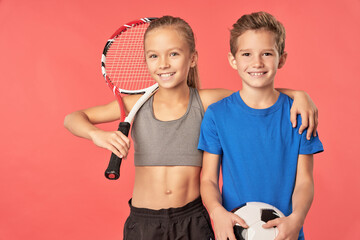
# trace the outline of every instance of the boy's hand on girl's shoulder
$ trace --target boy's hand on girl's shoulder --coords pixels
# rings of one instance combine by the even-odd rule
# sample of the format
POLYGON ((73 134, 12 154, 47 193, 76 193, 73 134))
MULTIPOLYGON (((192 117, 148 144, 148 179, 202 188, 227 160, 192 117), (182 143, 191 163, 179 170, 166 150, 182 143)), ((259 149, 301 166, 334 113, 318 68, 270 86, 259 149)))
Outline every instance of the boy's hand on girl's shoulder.
POLYGON ((104 148, 109 150, 119 157, 122 158, 126 158, 127 155, 130 147, 130 142, 129 138, 119 131, 106 131, 99 129, 94 131, 90 132, 91 139, 96 146, 104 148))
POLYGON ((268 228, 277 227, 277 228, 279 232, 275 240, 297 240, 299 236, 299 233, 301 229, 302 225, 299 219, 292 215, 287 216, 289 217, 284 217, 275 219, 267 222, 267 223, 263 225, 264 228, 268 228))
POLYGON ((236 223, 240 225, 245 228, 249 228, 248 227, 244 220, 240 218, 240 217, 233 213, 228 211, 222 207, 216 207, 211 214, 211 217, 214 223, 214 227, 215 235, 217 240, 236 240, 234 233, 233 227, 236 223))
POLYGON ((295 98, 294 96, 294 101, 290 111, 290 119, 294 128, 297 126, 297 115, 300 114, 302 120, 302 124, 299 129, 299 134, 302 134, 305 129, 308 129, 307 134, 307 139, 310 140, 312 134, 315 138, 318 124, 318 110, 316 106, 310 97, 306 92, 302 91, 297 91, 296 96, 295 98))

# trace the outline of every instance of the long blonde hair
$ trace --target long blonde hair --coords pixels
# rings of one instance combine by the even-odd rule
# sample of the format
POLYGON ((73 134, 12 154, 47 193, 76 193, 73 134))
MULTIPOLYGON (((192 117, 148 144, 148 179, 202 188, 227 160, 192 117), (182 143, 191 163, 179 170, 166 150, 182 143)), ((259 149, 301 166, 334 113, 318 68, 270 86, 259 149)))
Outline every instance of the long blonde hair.
MULTIPOLYGON (((188 23, 182 19, 177 17, 167 16, 163 16, 163 17, 156 19, 151 22, 144 35, 144 43, 146 38, 146 37, 149 32, 157 28, 164 27, 173 27, 181 33, 185 40, 188 44, 189 45, 190 53, 194 53, 196 52, 195 41, 194 33, 193 33, 192 29, 188 23)), ((197 90, 200 86, 200 82, 198 73, 198 69, 197 65, 195 66, 190 68, 187 78, 187 85, 190 87, 197 88, 197 90)))

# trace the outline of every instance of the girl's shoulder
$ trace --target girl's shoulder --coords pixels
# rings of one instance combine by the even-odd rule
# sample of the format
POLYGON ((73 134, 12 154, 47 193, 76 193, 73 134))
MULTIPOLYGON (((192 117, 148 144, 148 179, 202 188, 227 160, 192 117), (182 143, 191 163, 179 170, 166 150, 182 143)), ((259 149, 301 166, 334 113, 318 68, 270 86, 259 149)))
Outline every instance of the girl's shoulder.
POLYGON ((126 111, 126 115, 128 114, 135 104, 139 99, 142 95, 143 94, 135 94, 133 95, 127 95, 122 98, 125 110, 126 111))
POLYGON ((213 103, 214 103, 222 99, 231 95, 234 91, 226 89, 222 89, 218 88, 219 89, 199 89, 198 91, 205 110, 206 112, 207 107, 213 103))

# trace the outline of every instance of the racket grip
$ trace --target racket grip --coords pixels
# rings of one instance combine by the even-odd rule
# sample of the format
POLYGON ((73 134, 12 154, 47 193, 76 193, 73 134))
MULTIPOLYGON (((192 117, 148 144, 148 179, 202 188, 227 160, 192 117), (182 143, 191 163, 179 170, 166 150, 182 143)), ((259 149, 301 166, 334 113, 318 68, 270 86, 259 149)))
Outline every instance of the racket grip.
MULTIPOLYGON (((105 177, 109 179, 110 180, 115 180, 119 178, 120 176, 120 167, 122 160, 122 158, 120 158, 113 153, 112 152, 108 167, 105 172, 105 177)), ((126 122, 120 122, 118 129, 118 131, 121 131, 124 135, 128 136, 130 127, 130 123, 126 122)))

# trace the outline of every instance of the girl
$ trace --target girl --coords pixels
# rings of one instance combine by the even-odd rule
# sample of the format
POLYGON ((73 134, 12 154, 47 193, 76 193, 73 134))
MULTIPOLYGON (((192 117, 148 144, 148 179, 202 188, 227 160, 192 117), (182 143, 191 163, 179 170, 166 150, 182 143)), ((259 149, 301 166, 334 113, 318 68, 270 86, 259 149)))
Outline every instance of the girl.
MULTIPOLYGON (((209 105, 231 94, 232 91, 220 89, 206 90, 198 90, 199 84, 197 69, 197 54, 194 37, 191 27, 183 19, 165 16, 152 22, 144 35, 145 58, 150 74, 159 84, 159 89, 144 105, 138 112, 133 123, 131 132, 134 143, 135 180, 132 198, 129 202, 131 211, 124 227, 124 239, 215 239, 208 214, 200 199, 200 174, 202 162, 202 153, 197 148, 201 122, 205 111, 209 105)), ((130 144, 129 139, 117 131, 103 131, 93 125, 120 119, 120 109, 117 102, 113 101, 109 104, 78 111, 70 114, 65 119, 65 127, 71 132, 77 136, 92 140, 95 145, 108 149, 120 157, 126 157, 130 144)), ((294 103, 302 99, 307 112, 315 107, 306 94, 300 92, 300 98, 296 97, 294 103)), ((125 111, 129 111, 140 96, 135 95, 124 97, 125 111)))

